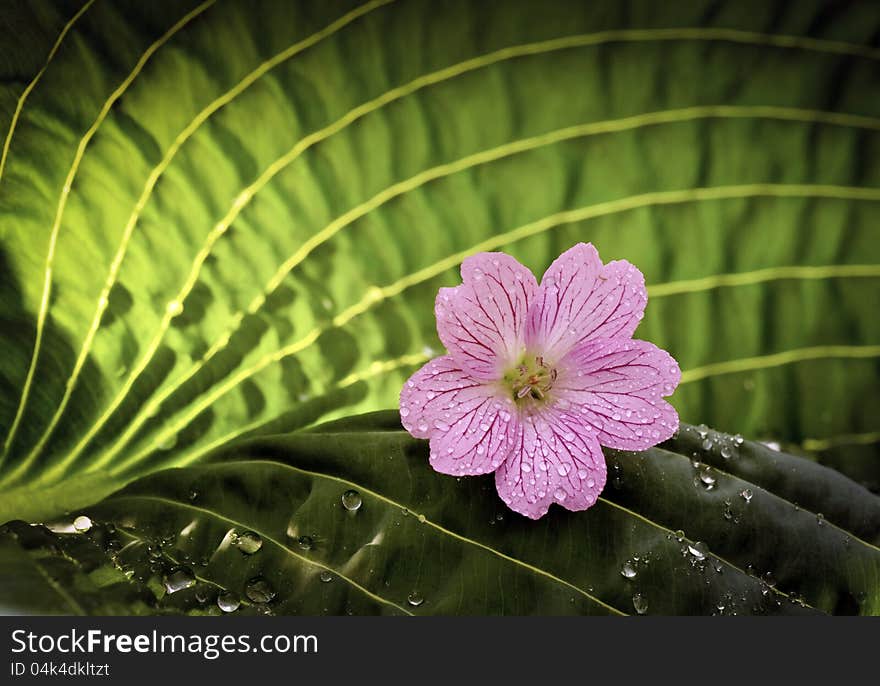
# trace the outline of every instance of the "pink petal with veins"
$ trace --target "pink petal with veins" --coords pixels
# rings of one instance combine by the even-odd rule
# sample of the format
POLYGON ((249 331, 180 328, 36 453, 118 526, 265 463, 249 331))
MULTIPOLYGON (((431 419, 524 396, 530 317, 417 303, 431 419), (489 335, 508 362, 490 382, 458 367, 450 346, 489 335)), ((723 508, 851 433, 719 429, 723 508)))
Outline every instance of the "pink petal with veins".
POLYGON ((477 382, 457 366, 457 362, 450 356, 444 356, 427 363, 407 381, 401 393, 400 408, 402 424, 413 436, 430 439, 430 462, 435 471, 458 476, 491 473, 507 456, 511 446, 516 409, 511 396, 498 393, 497 389, 477 382))
POLYGON ((593 427, 601 444, 612 448, 637 451, 644 450, 671 437, 678 428, 678 413, 662 398, 673 393, 680 380, 681 373, 677 362, 665 351, 646 341, 627 339, 592 339, 572 350, 560 363, 558 380, 554 388, 560 401, 566 400, 575 406, 570 413, 579 415, 581 421, 593 427))
POLYGON ((615 261, 603 266, 593 245, 580 243, 559 256, 546 271, 529 313, 526 340, 529 349, 539 350, 548 361, 556 362, 577 345, 592 338, 631 337, 642 317, 647 300, 644 278, 640 271, 627 261, 615 261))
POLYGON ((554 502, 570 510, 585 510, 595 503, 605 484, 607 472, 604 456, 594 434, 572 414, 552 407, 548 407, 521 417, 510 456, 496 471, 496 487, 501 498, 513 510, 533 519, 541 518, 554 502))
POLYGON ((477 379, 492 380, 499 379, 505 368, 516 362, 522 351, 529 307, 538 286, 533 274, 513 258, 503 253, 482 253, 465 259, 461 269, 463 284, 454 288, 440 288, 436 299, 435 310, 439 337, 457 363, 477 379))

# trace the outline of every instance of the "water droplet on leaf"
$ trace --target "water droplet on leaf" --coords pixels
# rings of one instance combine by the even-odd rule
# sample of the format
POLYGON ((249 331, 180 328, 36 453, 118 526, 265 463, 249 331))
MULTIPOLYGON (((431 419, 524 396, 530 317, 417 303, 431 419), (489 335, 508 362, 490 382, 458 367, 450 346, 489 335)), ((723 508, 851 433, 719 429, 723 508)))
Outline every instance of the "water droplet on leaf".
POLYGON ((413 591, 408 595, 407 600, 410 605, 417 607, 424 603, 424 597, 417 591, 413 591))
POLYGON ((648 609, 648 603, 641 594, 637 593, 632 596, 632 600, 634 608, 639 615, 643 615, 647 613, 648 609))
POLYGON ((259 551, 263 544, 262 538, 256 533, 252 531, 245 531, 240 533, 234 532, 231 538, 231 545, 235 547, 245 554, 250 555, 259 551))
POLYGON ((90 530, 92 526, 92 522, 90 518, 84 515, 80 515, 74 519, 73 523, 73 527, 76 532, 80 533, 84 533, 90 530))
POLYGON ((245 587, 245 594, 252 602, 260 604, 268 603, 275 597, 276 593, 269 583, 265 578, 258 576, 248 581, 245 587))
POLYGON ((700 561, 705 560, 708 553, 708 547, 703 543, 698 541, 687 545, 687 551, 695 560, 700 561))
POLYGON ((349 490, 342 494, 342 504, 346 510, 354 512, 360 508, 362 504, 362 498, 358 491, 354 490, 349 490))
POLYGON ((175 567, 165 574, 163 581, 167 593, 171 594, 190 587, 194 585, 196 581, 193 572, 185 567, 175 567))
POLYGON ((224 591, 219 594, 217 598, 217 604, 220 610, 225 613, 230 613, 236 611, 240 605, 240 599, 234 594, 228 591, 224 591))

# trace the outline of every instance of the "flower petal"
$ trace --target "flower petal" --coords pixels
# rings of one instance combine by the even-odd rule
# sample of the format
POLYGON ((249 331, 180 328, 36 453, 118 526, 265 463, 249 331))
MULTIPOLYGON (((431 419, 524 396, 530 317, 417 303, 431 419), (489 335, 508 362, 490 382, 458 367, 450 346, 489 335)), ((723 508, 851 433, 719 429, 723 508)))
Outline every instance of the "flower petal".
POLYGON ((551 503, 555 502, 570 510, 584 510, 594 505, 606 482, 606 468, 604 456, 597 440, 570 414, 552 407, 521 416, 510 457, 496 470, 496 487, 501 498, 513 510, 535 520, 546 514, 551 503))
POLYGON ((592 338, 603 337, 631 337, 641 319, 648 298, 642 273, 628 261, 614 261, 603 266, 594 245, 579 243, 558 257, 546 271, 529 312, 526 341, 530 349, 539 350, 548 361, 556 362, 577 345, 592 338))
POLYGON ((593 339, 575 348, 559 363, 557 381, 553 388, 555 397, 573 404, 573 414, 579 414, 582 421, 594 427, 601 445, 622 450, 644 450, 671 437, 677 429, 679 421, 677 411, 661 397, 670 395, 679 383, 681 374, 678 364, 667 352, 646 341, 622 339, 593 339))
POLYGON ((527 316, 530 304, 538 288, 534 275, 511 256, 501 253, 480 253, 464 260, 461 269, 463 284, 454 288, 441 288, 436 299, 435 308, 438 334, 443 343, 461 367, 481 379, 490 380, 499 379, 505 368, 515 363, 523 351, 527 316))
POLYGON ((400 412, 403 426, 416 438, 430 438, 430 463, 436 471, 457 476, 483 474, 493 471, 507 457, 510 446, 515 407, 512 398, 501 396, 496 389, 481 383, 460 368, 452 356, 444 356, 427 363, 407 381, 401 393, 400 412))

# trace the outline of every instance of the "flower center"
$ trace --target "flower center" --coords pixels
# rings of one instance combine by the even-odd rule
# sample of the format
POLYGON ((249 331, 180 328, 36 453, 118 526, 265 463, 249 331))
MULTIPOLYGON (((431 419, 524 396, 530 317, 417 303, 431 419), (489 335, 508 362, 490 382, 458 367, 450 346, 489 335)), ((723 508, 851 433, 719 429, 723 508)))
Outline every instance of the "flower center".
POLYGON ((542 356, 531 357, 525 356, 521 363, 505 374, 504 379, 511 389, 514 401, 520 401, 527 398, 538 400, 543 400, 557 378, 557 371, 546 363, 542 356))

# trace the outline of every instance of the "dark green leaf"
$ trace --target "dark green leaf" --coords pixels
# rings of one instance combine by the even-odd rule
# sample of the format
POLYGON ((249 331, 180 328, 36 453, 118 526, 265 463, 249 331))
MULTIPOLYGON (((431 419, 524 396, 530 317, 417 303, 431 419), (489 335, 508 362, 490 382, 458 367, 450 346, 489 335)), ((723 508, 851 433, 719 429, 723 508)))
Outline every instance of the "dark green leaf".
POLYGON ((861 487, 805 460, 764 450, 713 431, 710 451, 687 444, 698 430, 686 427, 676 441, 642 453, 608 452, 609 482, 598 505, 577 514, 555 507, 537 523, 510 512, 496 495, 492 476, 458 479, 438 474, 428 466, 427 445, 400 430, 395 413, 387 412, 331 423, 313 431, 255 439, 215 452, 204 465, 159 472, 138 480, 83 512, 94 522, 93 529, 70 538, 107 536, 106 524, 113 525, 115 563, 155 594, 155 612, 218 612, 216 596, 225 591, 247 600, 249 583, 262 582, 245 611, 314 614, 634 614, 638 607, 650 614, 781 614, 818 612, 877 614, 880 610, 880 549, 856 533, 876 535, 880 500, 861 487), (168 595, 161 585, 171 572, 199 583, 168 595), (730 457, 715 459, 722 446, 731 446, 730 457), (823 520, 805 507, 807 503, 827 514, 823 520), (200 602, 194 587, 204 588, 200 602))

